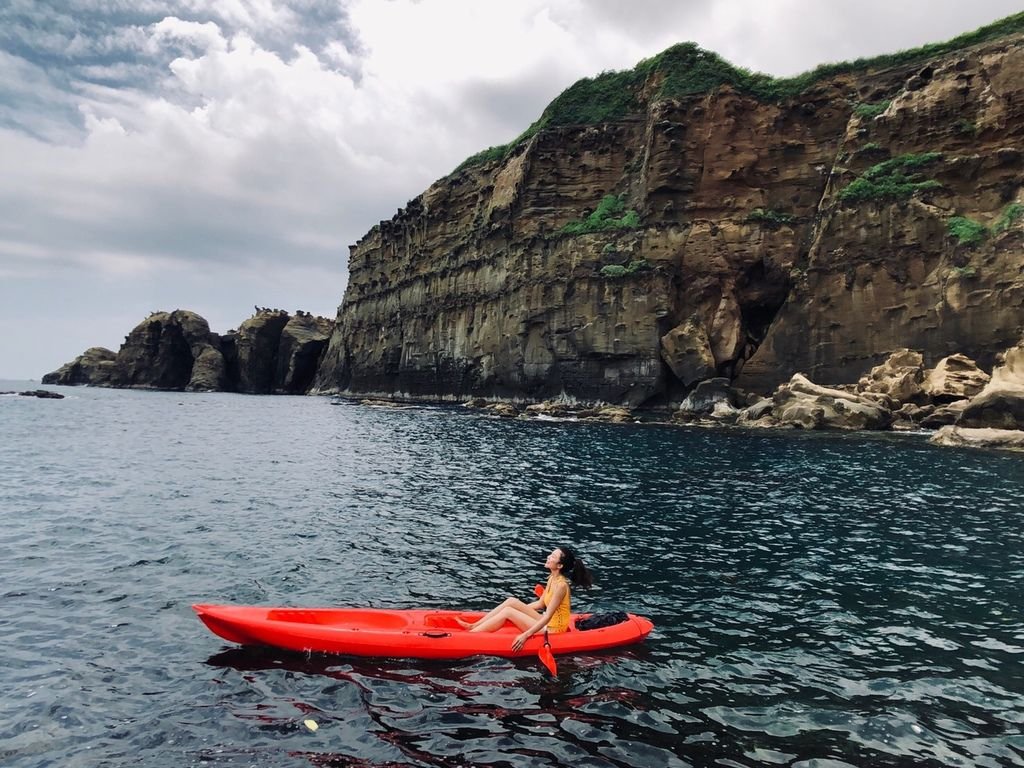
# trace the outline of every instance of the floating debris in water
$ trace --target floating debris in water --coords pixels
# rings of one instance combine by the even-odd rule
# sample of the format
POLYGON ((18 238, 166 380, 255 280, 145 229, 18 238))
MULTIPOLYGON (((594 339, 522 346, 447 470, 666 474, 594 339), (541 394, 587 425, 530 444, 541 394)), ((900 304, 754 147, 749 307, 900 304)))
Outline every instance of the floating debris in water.
POLYGON ((312 719, 305 719, 302 724, 312 732, 316 732, 319 727, 318 723, 312 719))

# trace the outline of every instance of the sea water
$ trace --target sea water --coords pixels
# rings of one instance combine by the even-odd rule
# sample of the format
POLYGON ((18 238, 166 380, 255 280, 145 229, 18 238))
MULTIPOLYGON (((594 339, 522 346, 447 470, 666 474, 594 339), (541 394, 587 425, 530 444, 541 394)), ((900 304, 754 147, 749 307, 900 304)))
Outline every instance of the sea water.
POLYGON ((686 766, 1003 766, 1024 765, 1024 455, 934 448, 917 436, 716 430, 504 420, 461 408, 377 408, 313 397, 266 397, 58 388, 66 400, 0 396, 0 764, 7 766, 686 766), (649 616, 657 627, 644 644, 606 653, 560 658, 558 678, 549 677, 535 659, 475 658, 451 662, 335 657, 238 648, 212 635, 192 614, 191 603, 487 608, 510 593, 525 597, 545 577, 544 558, 560 542, 575 546, 594 570, 597 587, 573 592, 574 610, 626 610, 649 616))

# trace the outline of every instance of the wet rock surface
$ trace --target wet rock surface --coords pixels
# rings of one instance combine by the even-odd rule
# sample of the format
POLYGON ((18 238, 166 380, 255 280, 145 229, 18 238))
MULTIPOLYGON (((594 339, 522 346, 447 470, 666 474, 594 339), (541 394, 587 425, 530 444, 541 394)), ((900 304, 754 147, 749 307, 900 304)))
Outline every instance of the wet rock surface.
POLYGON ((988 448, 992 449, 1018 451, 1024 452, 1024 430, 1016 429, 971 428, 952 426, 944 426, 928 440, 931 444, 953 447, 988 448))

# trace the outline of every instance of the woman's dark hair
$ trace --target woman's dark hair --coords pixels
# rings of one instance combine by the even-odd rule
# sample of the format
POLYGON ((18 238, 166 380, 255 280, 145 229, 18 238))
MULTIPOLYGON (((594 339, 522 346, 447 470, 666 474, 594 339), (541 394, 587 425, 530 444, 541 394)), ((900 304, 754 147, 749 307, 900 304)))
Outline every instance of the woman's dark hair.
POLYGON ((557 548, 562 552, 561 562, 562 568, 562 573, 568 577, 574 586, 584 587, 585 588, 593 585, 593 578, 591 573, 582 560, 571 547, 561 545, 557 548))

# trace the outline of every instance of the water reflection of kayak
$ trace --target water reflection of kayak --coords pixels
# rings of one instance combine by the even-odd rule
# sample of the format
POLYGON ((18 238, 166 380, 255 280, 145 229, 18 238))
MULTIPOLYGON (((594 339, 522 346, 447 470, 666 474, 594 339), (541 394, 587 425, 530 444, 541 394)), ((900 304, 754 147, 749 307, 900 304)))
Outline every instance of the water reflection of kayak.
MULTIPOLYGON (((481 617, 483 613, 436 610, 405 610, 350 608, 291 608, 197 604, 192 607, 209 629, 226 640, 243 645, 269 646, 291 650, 334 653, 361 656, 454 659, 477 655, 512 657, 536 655, 544 641, 543 632, 531 637, 520 651, 512 651, 511 644, 521 630, 510 624, 493 633, 471 633, 460 627, 456 618, 471 622, 481 617)), ((640 642, 653 628, 652 622, 643 617, 627 614, 627 620, 610 626, 584 631, 575 629, 575 621, 585 615, 574 615, 570 631, 548 634, 553 654, 594 651, 640 642)))

